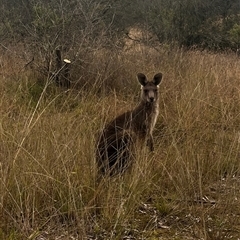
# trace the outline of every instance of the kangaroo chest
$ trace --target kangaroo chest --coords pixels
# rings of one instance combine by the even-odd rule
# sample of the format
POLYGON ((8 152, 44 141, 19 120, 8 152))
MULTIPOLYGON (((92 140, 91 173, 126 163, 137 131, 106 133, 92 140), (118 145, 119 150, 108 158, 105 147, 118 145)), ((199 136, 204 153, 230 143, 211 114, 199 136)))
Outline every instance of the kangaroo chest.
POLYGON ((142 135, 146 135, 151 134, 154 127, 155 126, 158 114, 158 109, 156 108, 152 109, 145 109, 132 115, 132 122, 133 122, 132 126, 135 132, 137 132, 141 134, 142 135))
POLYGON ((151 113, 148 114, 147 112, 146 115, 145 124, 147 129, 149 129, 149 133, 151 133, 156 123, 157 118, 158 114, 158 110, 156 108, 154 112, 153 110, 151 113))

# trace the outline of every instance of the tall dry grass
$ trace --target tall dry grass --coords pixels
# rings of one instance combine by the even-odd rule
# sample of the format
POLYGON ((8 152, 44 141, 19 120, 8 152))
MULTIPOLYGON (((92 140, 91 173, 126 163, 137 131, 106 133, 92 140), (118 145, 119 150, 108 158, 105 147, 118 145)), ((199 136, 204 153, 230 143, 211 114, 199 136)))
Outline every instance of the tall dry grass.
POLYGON ((57 89, 49 78, 41 82, 30 70, 24 70, 18 62, 1 59, 0 110, 0 199, 0 239, 230 239, 237 239, 240 233, 240 222, 238 218, 240 211, 239 173, 240 169, 239 155, 240 139, 240 94, 239 89, 240 59, 230 54, 212 54, 207 52, 172 50, 161 48, 157 50, 141 48, 136 50, 111 54, 103 51, 97 53, 84 71, 79 76, 78 89, 65 90, 57 89), (143 147, 139 148, 134 166, 123 176, 100 180, 96 175, 95 150, 95 136, 105 123, 123 111, 130 109, 137 104, 139 89, 136 79, 136 72, 144 72, 150 77, 159 70, 164 73, 164 79, 161 85, 160 114, 154 134, 155 144, 155 153, 150 153, 143 147))

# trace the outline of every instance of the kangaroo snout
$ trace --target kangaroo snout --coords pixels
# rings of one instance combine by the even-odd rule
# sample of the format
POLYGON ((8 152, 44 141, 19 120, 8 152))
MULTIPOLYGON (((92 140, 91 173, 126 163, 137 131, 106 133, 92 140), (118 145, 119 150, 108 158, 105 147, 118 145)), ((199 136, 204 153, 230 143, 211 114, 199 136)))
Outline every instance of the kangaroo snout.
POLYGON ((146 97, 146 101, 151 103, 155 102, 155 101, 157 97, 156 95, 158 94, 153 90, 151 89, 146 90, 148 89, 145 89, 146 97))
POLYGON ((149 102, 154 102, 155 98, 154 100, 154 97, 149 97, 149 102))

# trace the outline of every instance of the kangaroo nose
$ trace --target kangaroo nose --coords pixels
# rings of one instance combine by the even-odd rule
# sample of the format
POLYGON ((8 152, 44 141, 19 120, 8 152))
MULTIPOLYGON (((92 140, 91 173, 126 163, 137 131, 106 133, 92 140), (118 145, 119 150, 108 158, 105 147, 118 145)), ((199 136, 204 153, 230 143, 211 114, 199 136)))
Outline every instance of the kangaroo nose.
POLYGON ((154 101, 154 97, 150 97, 149 99, 151 103, 152 102, 154 101))

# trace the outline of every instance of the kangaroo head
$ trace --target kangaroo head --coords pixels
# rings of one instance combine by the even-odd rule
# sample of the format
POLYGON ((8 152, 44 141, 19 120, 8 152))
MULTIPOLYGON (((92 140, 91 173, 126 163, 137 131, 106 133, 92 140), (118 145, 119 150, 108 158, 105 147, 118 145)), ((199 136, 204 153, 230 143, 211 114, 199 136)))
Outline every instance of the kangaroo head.
POLYGON ((142 87, 142 89, 141 96, 143 101, 148 103, 152 103, 157 101, 158 99, 158 86, 160 83, 162 79, 162 73, 158 73, 154 76, 152 81, 148 81, 146 76, 142 73, 138 73, 137 76, 138 80, 142 87))

